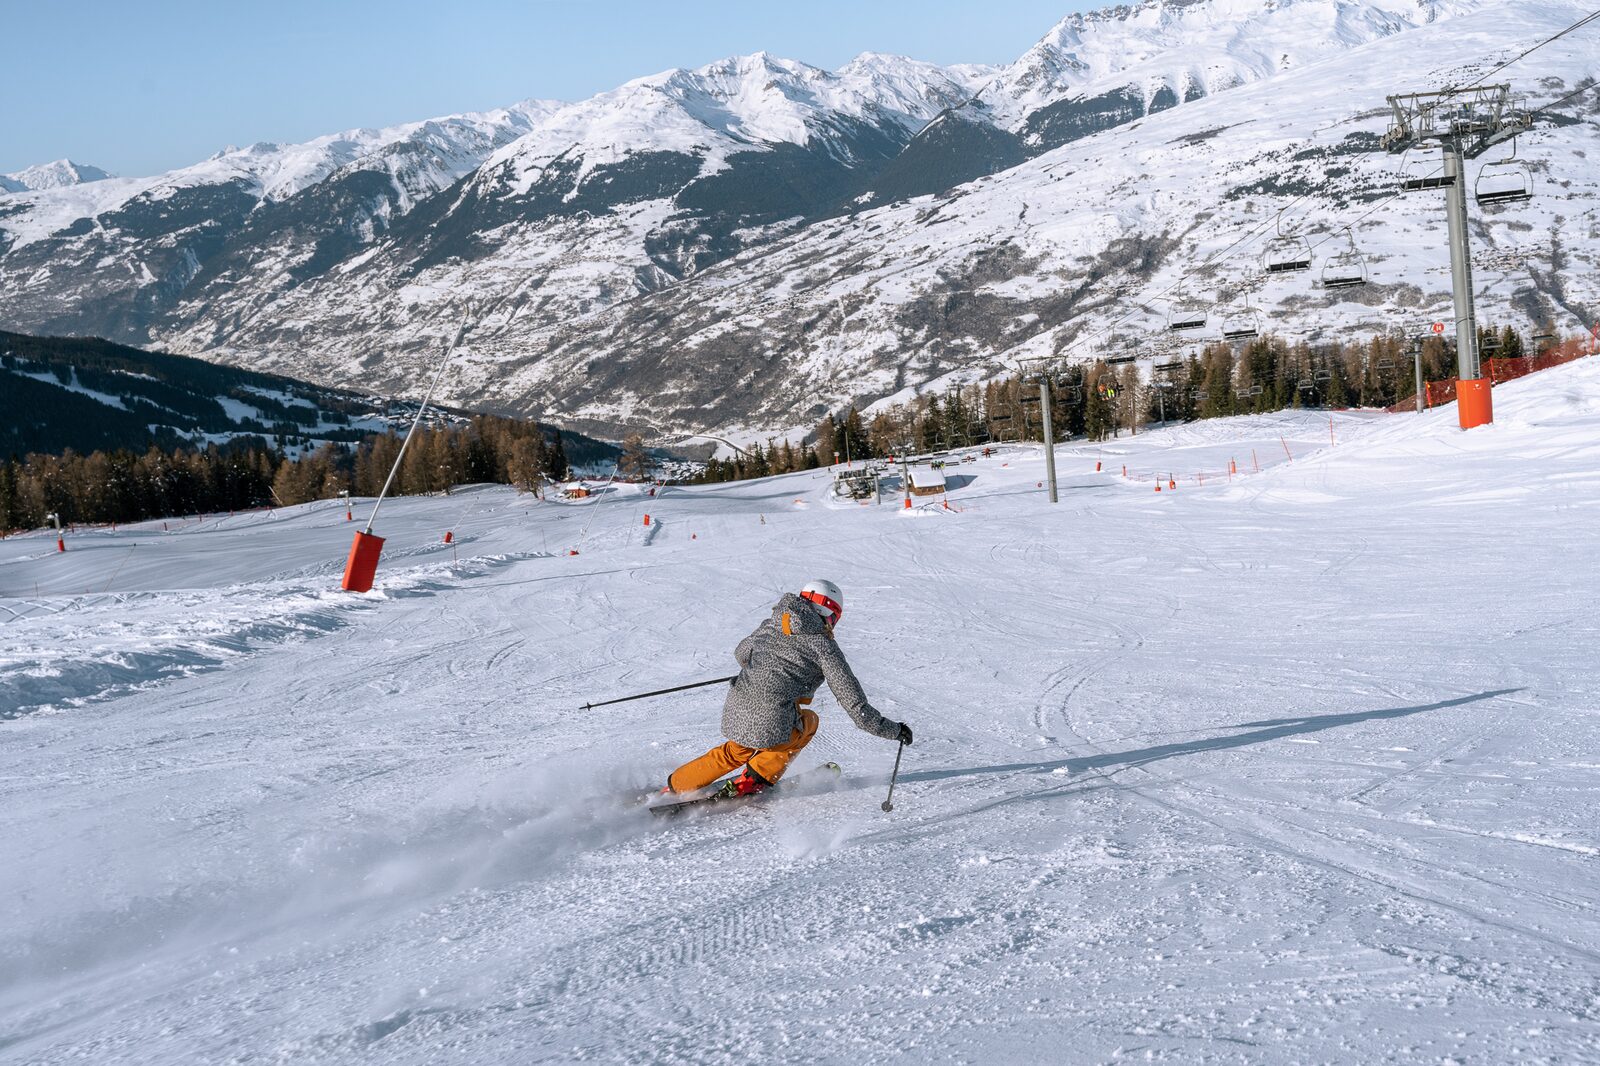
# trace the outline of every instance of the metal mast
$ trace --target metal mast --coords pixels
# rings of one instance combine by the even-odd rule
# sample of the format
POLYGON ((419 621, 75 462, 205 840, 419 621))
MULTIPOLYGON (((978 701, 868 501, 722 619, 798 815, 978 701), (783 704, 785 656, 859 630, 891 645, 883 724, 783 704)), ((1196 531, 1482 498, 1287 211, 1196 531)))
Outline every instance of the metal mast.
POLYGON ((1382 139, 1382 146, 1391 153, 1404 152, 1430 142, 1438 143, 1443 155, 1441 173, 1410 176, 1401 183, 1402 192, 1444 188, 1445 192, 1458 358, 1458 413, 1462 429, 1493 422, 1489 383, 1481 377, 1468 240, 1465 160, 1475 158, 1491 147, 1526 131, 1531 124, 1529 112, 1511 107, 1509 85, 1501 84, 1388 96, 1394 123, 1382 139))

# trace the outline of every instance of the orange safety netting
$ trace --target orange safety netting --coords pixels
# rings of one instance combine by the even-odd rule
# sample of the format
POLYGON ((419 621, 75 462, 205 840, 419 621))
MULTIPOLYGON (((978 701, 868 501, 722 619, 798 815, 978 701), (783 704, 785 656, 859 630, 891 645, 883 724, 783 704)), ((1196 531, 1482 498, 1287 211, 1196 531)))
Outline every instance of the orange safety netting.
MULTIPOLYGON (((1594 342, 1590 339, 1581 338, 1571 340, 1537 355, 1509 358, 1492 358, 1482 361, 1483 374, 1495 385, 1576 360, 1592 353, 1594 342)), ((1424 382, 1425 407, 1431 408, 1454 402, 1457 397, 1457 379, 1424 382)), ((1386 409, 1391 412, 1402 412, 1416 409, 1416 399, 1414 395, 1386 409)))

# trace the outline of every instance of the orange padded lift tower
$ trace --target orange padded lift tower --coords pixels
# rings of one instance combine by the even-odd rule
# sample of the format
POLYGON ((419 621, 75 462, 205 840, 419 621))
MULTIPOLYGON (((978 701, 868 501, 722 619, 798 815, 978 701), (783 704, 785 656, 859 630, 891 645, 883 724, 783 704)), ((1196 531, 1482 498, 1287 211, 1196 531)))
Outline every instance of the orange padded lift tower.
POLYGON ((1457 402, 1460 427, 1465 430, 1492 423, 1493 419, 1491 383, 1488 378, 1480 378, 1473 380, 1457 380, 1457 402))

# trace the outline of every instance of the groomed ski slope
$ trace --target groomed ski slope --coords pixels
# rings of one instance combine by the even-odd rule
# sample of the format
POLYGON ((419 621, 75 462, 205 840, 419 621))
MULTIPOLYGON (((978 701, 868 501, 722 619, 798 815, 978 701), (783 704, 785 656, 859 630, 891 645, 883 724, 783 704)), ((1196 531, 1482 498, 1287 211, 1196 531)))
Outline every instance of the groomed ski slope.
POLYGON ((1040 451, 1021 447, 959 468, 952 510, 838 505, 814 473, 646 496, 627 486, 584 503, 535 502, 498 487, 385 504, 380 590, 365 597, 334 592, 352 528, 333 505, 76 534, 62 556, 42 534, 0 541, 0 696, 16 716, 0 724, 0 1060, 20 1062, 849 1062, 1594 1062, 1600 1041, 1600 683, 1596 679, 1596 531, 1600 518, 1600 358, 1501 386, 1495 427, 1460 434, 1450 408, 1423 416, 1334 415, 1291 414, 1200 423, 1060 452, 1062 503, 1044 502, 1040 451), (878 706, 915 726, 891 815, 878 810, 895 747, 859 732, 824 694, 821 733, 796 766, 843 763, 844 788, 663 823, 616 803, 716 740, 720 690, 582 712, 581 703, 726 673, 732 648, 784 591, 815 575, 838 580, 849 598, 839 639, 878 706), (1180 474, 1176 493, 1119 477, 1122 463, 1180 474), (1195 483, 1185 472, 1224 470, 1232 457, 1247 474, 1195 483))

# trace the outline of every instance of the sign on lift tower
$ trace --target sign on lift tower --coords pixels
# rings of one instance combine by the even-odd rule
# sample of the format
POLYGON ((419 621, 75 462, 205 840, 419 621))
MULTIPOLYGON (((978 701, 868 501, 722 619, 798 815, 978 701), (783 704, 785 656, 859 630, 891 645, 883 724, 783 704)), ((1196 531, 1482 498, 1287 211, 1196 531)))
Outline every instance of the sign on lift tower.
POLYGON ((1528 112, 1511 106, 1509 85, 1499 84, 1388 96, 1394 123, 1382 139, 1382 146, 1391 153, 1405 152, 1433 141, 1442 151, 1442 170, 1409 178, 1402 183, 1402 191, 1445 190, 1458 360, 1457 400, 1460 426, 1465 429, 1493 422, 1490 382, 1483 377, 1480 366, 1468 240, 1464 160, 1478 157, 1491 147, 1527 131, 1532 122, 1528 112))

